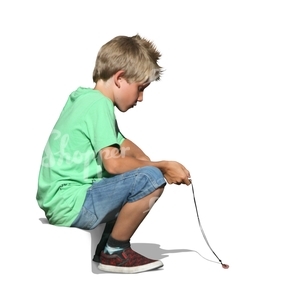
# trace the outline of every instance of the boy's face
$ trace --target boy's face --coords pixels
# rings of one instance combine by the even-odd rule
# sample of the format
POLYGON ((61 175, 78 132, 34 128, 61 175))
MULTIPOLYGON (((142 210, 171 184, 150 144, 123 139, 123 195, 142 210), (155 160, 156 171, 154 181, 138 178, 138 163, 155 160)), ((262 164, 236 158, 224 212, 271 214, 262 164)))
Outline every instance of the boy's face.
POLYGON ((143 95, 144 89, 151 83, 138 83, 134 82, 132 83, 128 83, 123 77, 119 82, 119 88, 116 95, 115 96, 115 104, 118 109, 123 112, 125 112, 129 109, 135 107, 138 101, 139 102, 143 101, 143 95))

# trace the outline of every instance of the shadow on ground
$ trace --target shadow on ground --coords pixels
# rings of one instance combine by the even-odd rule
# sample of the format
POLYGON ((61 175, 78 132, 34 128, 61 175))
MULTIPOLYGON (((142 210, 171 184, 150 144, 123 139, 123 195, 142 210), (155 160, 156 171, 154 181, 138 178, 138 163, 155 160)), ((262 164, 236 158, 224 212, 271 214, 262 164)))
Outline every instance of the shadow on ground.
MULTIPOLYGON (((132 243, 131 245, 132 249, 141 254, 147 257, 160 260, 164 258, 170 256, 168 255, 172 253, 189 252, 195 252, 194 250, 184 249, 162 249, 159 244, 147 243, 132 243)), ((91 237, 91 269, 92 273, 97 274, 108 274, 110 273, 103 272, 98 269, 98 263, 92 261, 93 255, 94 257, 96 247, 100 240, 105 226, 105 224, 101 224, 92 230, 83 230, 84 231, 90 233, 91 237)), ((42 224, 49 224, 47 218, 39 218, 42 224)), ((79 229, 77 230, 81 230, 83 229, 79 229)))

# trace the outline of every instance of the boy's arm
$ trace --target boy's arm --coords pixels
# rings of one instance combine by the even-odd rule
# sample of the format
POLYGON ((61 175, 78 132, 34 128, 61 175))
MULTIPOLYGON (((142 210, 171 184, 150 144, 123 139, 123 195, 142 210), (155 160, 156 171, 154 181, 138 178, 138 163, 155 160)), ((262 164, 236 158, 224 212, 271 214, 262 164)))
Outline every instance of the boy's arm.
MULTIPOLYGON (((190 174, 188 170, 181 164, 175 161, 159 161, 153 162, 149 160, 143 159, 138 159, 133 156, 122 155, 122 151, 120 152, 118 148, 111 146, 100 150, 101 159, 106 170, 111 174, 121 174, 131 170, 146 166, 153 166, 159 168, 163 174, 165 178, 169 184, 175 183, 176 184, 183 184, 190 185, 190 174)), ((137 146, 136 147, 137 153, 140 153, 137 146)), ((133 146, 133 144, 130 145, 133 146)))
POLYGON ((131 157, 133 157, 137 159, 146 161, 150 161, 150 158, 134 143, 130 140, 126 138, 121 145, 120 150, 121 151, 121 155, 131 157))

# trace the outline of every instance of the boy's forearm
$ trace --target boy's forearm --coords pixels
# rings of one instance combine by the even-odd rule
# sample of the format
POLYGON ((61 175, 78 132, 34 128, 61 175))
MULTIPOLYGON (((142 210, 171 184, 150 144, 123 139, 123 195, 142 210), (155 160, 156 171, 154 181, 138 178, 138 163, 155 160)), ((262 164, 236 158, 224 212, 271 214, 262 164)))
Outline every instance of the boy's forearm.
POLYGON ((164 161, 153 162, 148 159, 143 158, 139 159, 129 156, 121 156, 117 158, 113 158, 109 161, 107 161, 104 164, 108 172, 115 175, 117 174, 121 174, 132 170, 135 169, 146 166, 154 166, 158 168, 163 172, 167 163, 168 162, 164 161))
POLYGON ((101 158, 104 166, 107 172, 111 174, 116 175, 124 173, 135 169, 147 166, 152 166, 160 169, 168 183, 172 183, 181 184, 181 183, 190 184, 190 174, 188 170, 184 166, 177 162, 173 161, 168 161, 164 160, 160 161, 155 161, 138 159, 134 157, 130 156, 123 155, 120 153, 118 148, 112 147, 108 147, 100 151, 101 158))

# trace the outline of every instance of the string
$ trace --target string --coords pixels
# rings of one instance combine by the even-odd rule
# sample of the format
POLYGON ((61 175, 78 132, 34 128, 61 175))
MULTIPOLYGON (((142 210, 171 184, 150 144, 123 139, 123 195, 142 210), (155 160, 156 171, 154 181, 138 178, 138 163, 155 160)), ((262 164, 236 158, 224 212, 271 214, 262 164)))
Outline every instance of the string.
MULTIPOLYGON (((212 252, 218 260, 221 265, 223 266, 223 264, 221 260, 216 254, 213 250, 208 241, 202 226, 200 220, 197 205, 195 195, 193 184, 191 179, 190 179, 192 190, 194 202, 197 216, 198 220, 198 223, 202 233, 204 239, 206 243, 212 252)), ((216 263, 218 263, 218 262, 210 260, 204 257, 198 252, 196 251, 199 255, 209 261, 216 263)))

